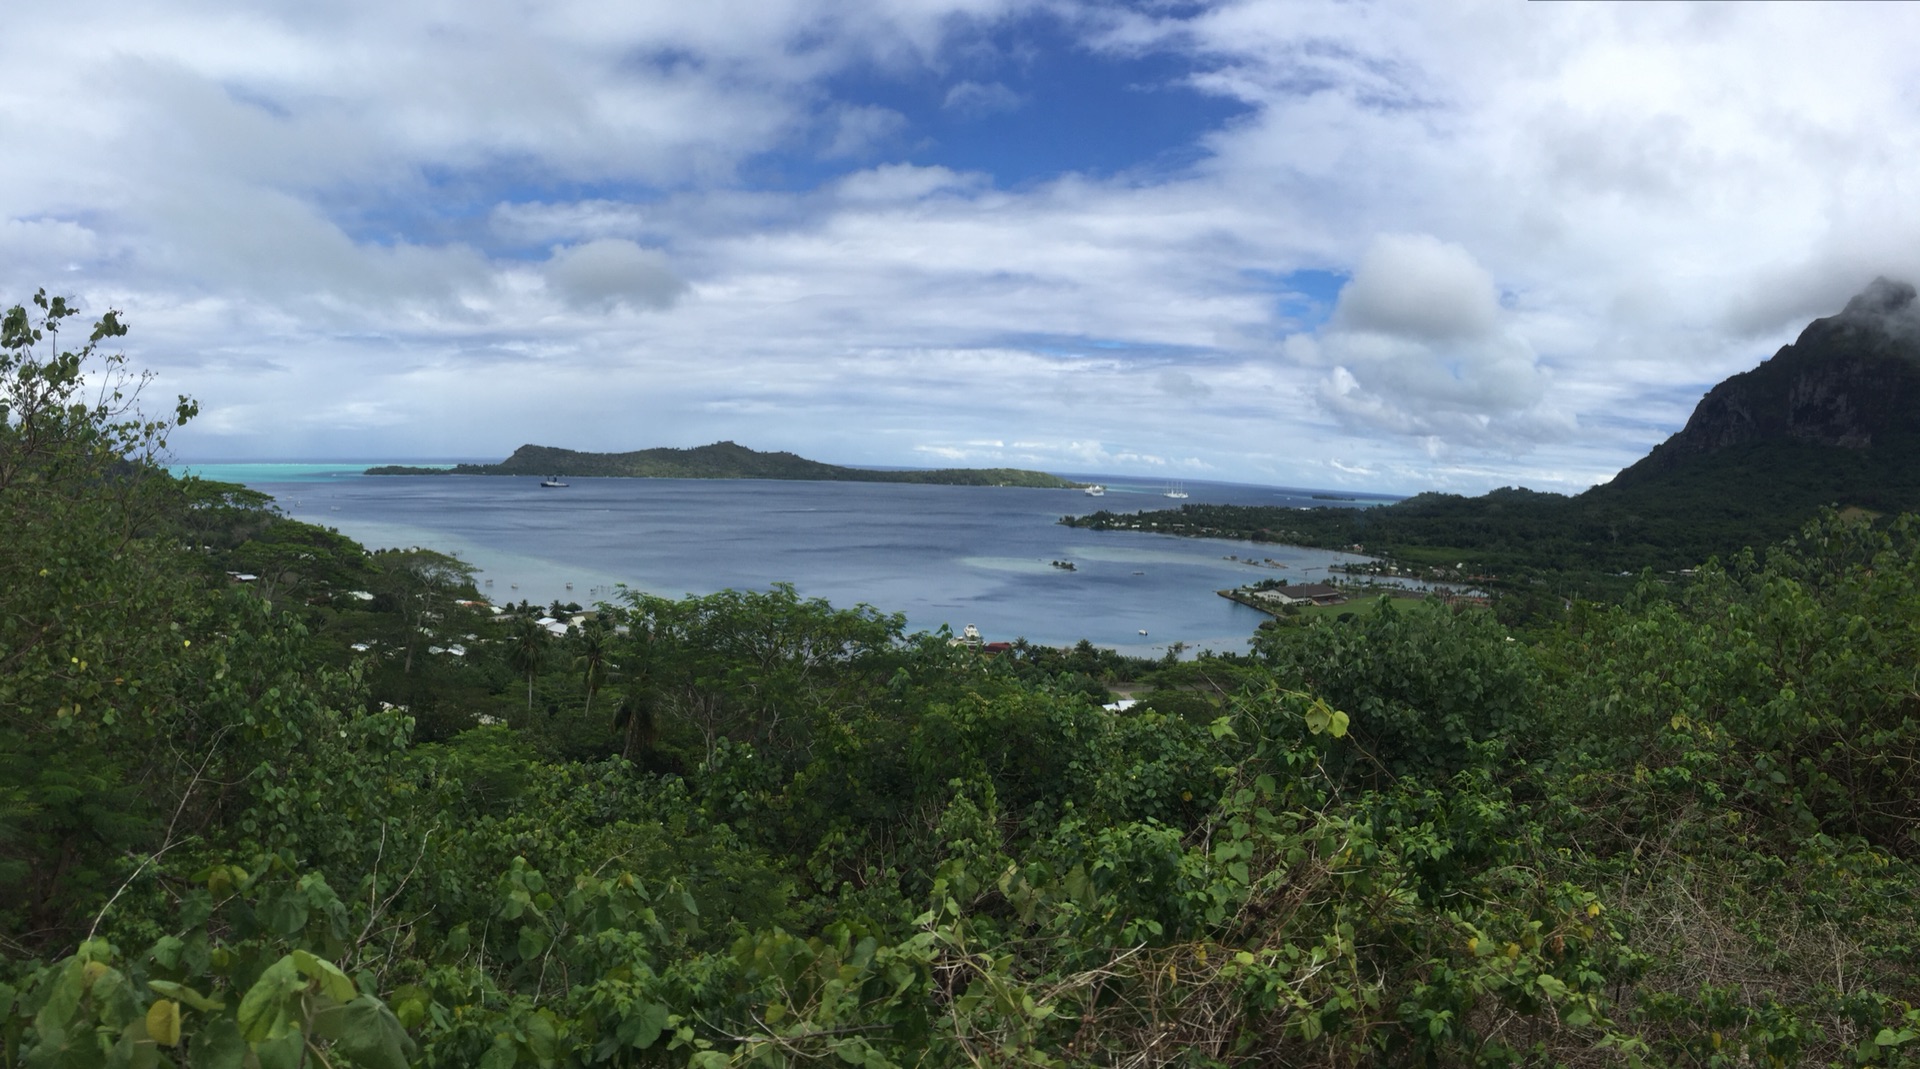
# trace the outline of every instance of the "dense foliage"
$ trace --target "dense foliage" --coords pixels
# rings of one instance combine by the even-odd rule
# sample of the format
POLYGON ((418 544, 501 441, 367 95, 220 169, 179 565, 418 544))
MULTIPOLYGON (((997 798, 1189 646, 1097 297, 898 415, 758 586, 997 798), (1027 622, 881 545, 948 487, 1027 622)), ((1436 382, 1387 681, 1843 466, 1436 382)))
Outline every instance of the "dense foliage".
POLYGON ((370 553, 333 533, 289 521, 241 489, 169 479, 150 462, 190 403, 157 423, 79 394, 83 371, 112 384, 119 358, 55 351, 63 303, 6 319, 0 505, 8 526, 0 595, 0 1062, 33 1066, 450 1066, 1547 1064, 1910 1065, 1920 1061, 1920 772, 1920 525, 1825 519, 1772 550, 1708 566, 1682 591, 1647 582, 1619 604, 1576 604, 1553 625, 1516 633, 1483 610, 1404 602, 1269 630, 1250 657, 1147 663, 1091 648, 984 650, 905 630, 899 616, 805 599, 790 587, 671 600, 634 592, 594 608, 481 605, 460 562, 416 549, 370 553), (1101 707, 1121 684, 1142 699, 1123 713, 1101 707))
POLYGON ((1345 549, 1359 544, 1366 552, 1514 589, 1547 577, 1558 591, 1615 595, 1631 584, 1610 583, 1607 577, 1690 568, 1710 558, 1784 540, 1827 507, 1889 515, 1920 509, 1920 443, 1895 438, 1868 450, 1794 442, 1773 442, 1736 446, 1665 469, 1651 470, 1571 496, 1504 487, 1478 497, 1427 492, 1390 505, 1298 508, 1196 504, 1130 514, 1102 512, 1061 518, 1065 525, 1098 529, 1124 529, 1345 549))

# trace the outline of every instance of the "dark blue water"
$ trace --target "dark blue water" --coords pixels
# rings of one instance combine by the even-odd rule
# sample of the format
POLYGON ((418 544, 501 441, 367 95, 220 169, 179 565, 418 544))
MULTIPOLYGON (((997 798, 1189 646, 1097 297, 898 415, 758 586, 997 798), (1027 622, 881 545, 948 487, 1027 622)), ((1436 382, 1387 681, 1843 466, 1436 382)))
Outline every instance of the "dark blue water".
MULTIPOLYGON (((910 631, 976 625, 988 641, 1022 638, 1056 646, 1084 639, 1135 654, 1157 655, 1176 639, 1195 648, 1240 651, 1263 615, 1217 596, 1215 591, 1270 577, 1321 582, 1330 563, 1364 558, 1326 551, 1134 533, 1075 530, 1055 523, 1061 515, 1171 507, 1163 484, 1111 482, 1103 499, 1073 491, 825 482, 574 478, 567 489, 543 489, 534 477, 361 477, 362 465, 191 465, 196 472, 270 492, 289 515, 337 529, 371 547, 417 545, 455 554, 480 568, 481 589, 495 601, 614 601, 620 584, 669 596, 793 583, 801 594, 907 614, 910 631), (1273 565, 1228 561, 1228 556, 1271 558, 1273 565), (1054 568, 1053 560, 1073 561, 1076 572, 1054 568)), ((1192 481, 1189 502, 1314 506, 1308 492, 1192 481)))

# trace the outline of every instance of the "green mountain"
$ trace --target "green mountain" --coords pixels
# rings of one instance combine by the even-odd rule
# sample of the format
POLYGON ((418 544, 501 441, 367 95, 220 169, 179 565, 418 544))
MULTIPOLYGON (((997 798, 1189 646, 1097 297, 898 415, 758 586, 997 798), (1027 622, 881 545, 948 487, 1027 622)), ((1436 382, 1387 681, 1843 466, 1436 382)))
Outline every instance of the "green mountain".
POLYGON ((1082 485, 1043 472, 1005 468, 880 471, 839 466, 810 460, 788 452, 760 452, 727 440, 689 449, 659 448, 618 453, 593 453, 532 444, 524 445, 499 464, 460 464, 451 469, 386 466, 367 469, 369 475, 562 475, 588 477, 752 479, 877 482, 1071 489, 1082 485))
POLYGON ((1609 572, 1680 568, 1789 537, 1824 507, 1888 513, 1920 509, 1920 308, 1912 285, 1879 278, 1835 316, 1817 320, 1761 366, 1725 380, 1707 393, 1683 429, 1609 482, 1572 497, 1507 487, 1476 498, 1428 492, 1386 507, 1301 510, 1194 505, 1130 517, 1101 513, 1068 521, 1077 526, 1122 527, 1324 546, 1362 545, 1369 551, 1423 564, 1463 566, 1471 573, 1499 576, 1532 571, 1609 572))

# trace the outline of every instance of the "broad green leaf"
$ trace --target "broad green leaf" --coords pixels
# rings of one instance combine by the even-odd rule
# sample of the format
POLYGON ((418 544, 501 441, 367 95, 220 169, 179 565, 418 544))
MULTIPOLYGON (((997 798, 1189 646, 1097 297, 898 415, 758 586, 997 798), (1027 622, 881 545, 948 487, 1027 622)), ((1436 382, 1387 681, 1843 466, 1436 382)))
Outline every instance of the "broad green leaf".
POLYGON ((538 1012, 527 1019, 525 1029, 529 1048, 536 1058, 543 1063, 549 1062, 557 1056, 558 1035, 551 1019, 545 1012, 538 1012))
POLYGON ((284 1034, 289 1024, 289 1016, 286 1004, 290 996, 306 986, 297 973, 292 956, 288 955, 267 968, 243 997, 237 1013, 237 1021, 243 1035, 250 1043, 256 1045, 284 1034))
POLYGON ((479 1064, 479 1069, 511 1069, 517 1062, 517 1052, 512 1042, 503 1036, 497 1038, 494 1044, 482 1057, 479 1064))
MULTIPOLYGON (((64 1027, 55 1026, 51 1028, 36 1026, 38 1045, 24 1058, 23 1065, 28 1069, 63 1066, 71 1063, 76 1059, 67 1057, 71 1053, 77 1057, 80 1053, 74 1042, 75 1037, 64 1027)), ((78 1039, 93 1045, 93 1034, 91 1029, 81 1029, 78 1034, 78 1039)), ((99 1058, 96 1050, 95 1059, 99 1058)))
POLYGON ((185 945, 184 941, 175 936, 168 935, 158 939, 147 955, 155 962, 168 969, 178 969, 180 961, 180 957, 185 945))
POLYGON ((252 1045, 261 1069, 304 1069, 305 1036, 297 1027, 280 1036, 252 1045))
POLYGON ((192 1069, 242 1069, 247 1051, 247 1045, 233 1018, 221 1015, 196 1031, 192 1037, 192 1069))
POLYGON ((1322 700, 1316 700, 1305 714, 1305 721, 1311 733, 1317 735, 1325 733, 1331 725, 1332 711, 1328 705, 1322 700))
POLYGON ((359 1066, 369 1069, 405 1069, 416 1052, 414 1043, 393 1013, 376 997, 361 994, 341 1007, 335 1007, 315 1016, 314 1032, 330 1039, 359 1066))
POLYGON ((299 974, 320 982, 322 992, 342 1004, 353 1000, 357 992, 351 980, 333 964, 304 950, 295 950, 291 955, 299 974))
POLYGON ((122 1031, 106 1059, 106 1065, 111 1069, 156 1069, 160 1059, 159 1050, 147 1029, 145 1020, 137 1018, 122 1031))
POLYGON ((159 994, 186 1004, 196 1010, 204 1012, 218 1011, 224 1007, 224 1003, 202 995, 186 985, 164 980, 152 980, 148 982, 149 988, 159 994))
POLYGON ((669 1014, 666 1006, 652 1003, 641 1003, 621 1024, 617 1032, 618 1037, 622 1043, 637 1049, 645 1049, 654 1043, 666 1026, 669 1014))
POLYGON ((307 926, 309 903, 304 892, 294 888, 289 888, 261 908, 259 917, 271 930, 280 935, 290 937, 297 934, 307 926))
POLYGON ((550 944, 550 938, 545 930, 535 925, 522 926, 518 941, 518 949, 522 959, 530 961, 540 956, 550 944))
POLYGON ((1316 699, 1304 716, 1311 734, 1329 734, 1334 738, 1344 737, 1351 721, 1347 713, 1334 709, 1323 699, 1316 699))
POLYGON ((84 963, 76 957, 69 959, 62 968, 49 996, 35 1017, 35 1030, 42 1038, 43 1047, 49 1042, 45 1037, 56 1033, 65 1034, 77 1023, 74 1019, 85 991, 87 980, 84 963))
POLYGON ((161 1046, 171 1047, 179 1044, 181 1033, 181 1017, 180 1004, 170 999, 163 998, 153 1001, 145 1016, 146 1031, 152 1041, 161 1046))

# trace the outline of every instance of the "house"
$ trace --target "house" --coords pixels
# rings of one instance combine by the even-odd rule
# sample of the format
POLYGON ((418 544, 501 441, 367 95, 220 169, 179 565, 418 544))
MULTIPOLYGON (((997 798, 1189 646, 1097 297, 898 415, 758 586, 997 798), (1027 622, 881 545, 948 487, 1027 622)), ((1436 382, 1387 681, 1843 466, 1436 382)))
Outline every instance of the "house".
POLYGON ((1347 599, 1346 591, 1324 584, 1291 584, 1254 592, 1253 597, 1279 605, 1336 605, 1345 603, 1347 599))

